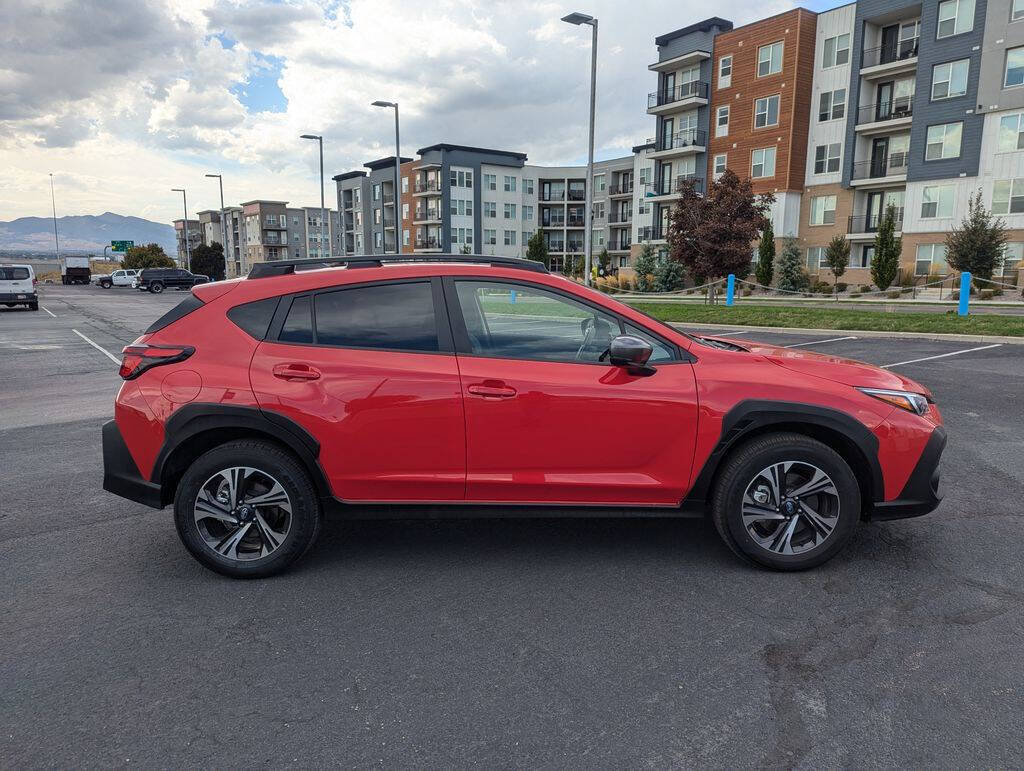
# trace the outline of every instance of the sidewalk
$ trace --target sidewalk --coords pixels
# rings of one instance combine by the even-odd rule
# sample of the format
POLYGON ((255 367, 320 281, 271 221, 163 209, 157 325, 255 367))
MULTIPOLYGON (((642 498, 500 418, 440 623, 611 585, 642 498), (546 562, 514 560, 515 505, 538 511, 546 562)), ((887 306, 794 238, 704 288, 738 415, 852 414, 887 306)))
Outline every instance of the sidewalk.
POLYGON ((886 331, 863 330, 798 328, 770 326, 758 326, 678 322, 663 322, 670 326, 683 331, 694 330, 706 331, 724 337, 728 337, 727 331, 749 330, 776 333, 835 335, 839 332, 844 332, 861 337, 867 337, 897 339, 921 339, 986 343, 1003 343, 1024 345, 1024 337, 1014 336, 958 334, 942 333, 886 331))

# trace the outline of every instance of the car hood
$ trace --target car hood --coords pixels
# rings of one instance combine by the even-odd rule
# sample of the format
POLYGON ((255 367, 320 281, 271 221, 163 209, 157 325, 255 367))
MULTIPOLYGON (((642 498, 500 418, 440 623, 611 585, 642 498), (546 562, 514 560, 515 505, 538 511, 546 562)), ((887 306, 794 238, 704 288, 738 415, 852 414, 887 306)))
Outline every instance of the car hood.
POLYGON ((911 391, 931 396, 929 390, 920 384, 887 369, 851 359, 799 349, 787 348, 745 340, 720 338, 752 353, 762 356, 778 366, 803 375, 809 375, 852 386, 911 391))

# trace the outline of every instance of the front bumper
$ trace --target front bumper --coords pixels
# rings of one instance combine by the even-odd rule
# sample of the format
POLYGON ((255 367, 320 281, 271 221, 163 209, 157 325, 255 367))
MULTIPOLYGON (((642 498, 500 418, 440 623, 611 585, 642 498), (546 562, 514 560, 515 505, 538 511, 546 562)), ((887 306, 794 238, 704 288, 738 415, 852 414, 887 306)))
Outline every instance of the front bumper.
POLYGON ((103 486, 104 490, 128 499, 158 509, 164 508, 160 486, 144 479, 138 469, 127 447, 116 421, 110 420, 103 425, 102 438, 104 469, 103 486))
POLYGON ((939 504, 943 497, 939 490, 939 460, 947 442, 946 430, 940 425, 935 427, 925 446, 917 463, 899 497, 894 500, 874 503, 869 516, 871 520, 880 521, 914 517, 926 514, 934 510, 939 504))
POLYGON ((24 291, 26 292, 10 293, 0 293, 0 303, 6 302, 15 303, 25 303, 36 302, 38 299, 38 294, 34 291, 24 291))

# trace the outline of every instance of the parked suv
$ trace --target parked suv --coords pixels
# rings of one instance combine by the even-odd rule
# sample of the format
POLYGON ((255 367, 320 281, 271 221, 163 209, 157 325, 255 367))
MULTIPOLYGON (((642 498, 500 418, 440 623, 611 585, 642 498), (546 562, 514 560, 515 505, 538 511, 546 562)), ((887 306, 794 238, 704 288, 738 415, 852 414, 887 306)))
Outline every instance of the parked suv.
POLYGON ((176 527, 186 548, 205 566, 231 576, 267 576, 292 563, 313 544, 327 510, 346 516, 596 515, 710 516, 729 549, 753 563, 785 571, 812 567, 838 554, 861 521, 925 515, 939 503, 937 465, 947 437, 928 388, 892 372, 850 360, 712 336, 687 334, 522 259, 457 256, 433 258, 349 258, 347 266, 305 270, 308 261, 257 264, 247 278, 200 286, 124 350, 114 420, 103 426, 104 489, 158 509, 173 503, 176 527))
POLYGON ((38 297, 35 287, 35 279, 33 267, 29 265, 15 264, 0 265, 0 303, 7 307, 13 307, 17 305, 25 305, 31 310, 38 311, 38 297))
POLYGON ((147 290, 152 293, 162 293, 165 288, 190 289, 197 285, 209 282, 209 276, 194 274, 187 270, 174 268, 146 268, 139 273, 135 285, 140 291, 147 290))

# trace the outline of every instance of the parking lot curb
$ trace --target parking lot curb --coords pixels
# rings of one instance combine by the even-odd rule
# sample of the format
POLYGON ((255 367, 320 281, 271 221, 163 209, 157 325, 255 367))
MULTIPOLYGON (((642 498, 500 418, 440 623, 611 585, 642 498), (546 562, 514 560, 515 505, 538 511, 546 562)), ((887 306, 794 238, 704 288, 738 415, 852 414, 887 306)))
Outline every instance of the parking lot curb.
POLYGON ((743 330, 800 334, 813 334, 834 335, 838 333, 847 333, 861 337, 897 339, 927 339, 931 340, 988 343, 1000 343, 1024 345, 1024 337, 989 335, 980 335, 944 333, 910 332, 875 330, 838 329, 824 329, 781 327, 678 322, 666 322, 672 327, 683 330, 696 328, 711 331, 731 330, 736 331, 743 330))

